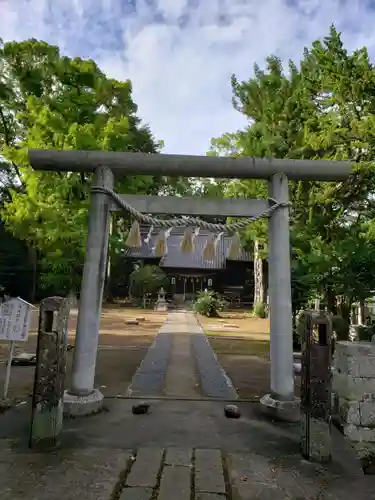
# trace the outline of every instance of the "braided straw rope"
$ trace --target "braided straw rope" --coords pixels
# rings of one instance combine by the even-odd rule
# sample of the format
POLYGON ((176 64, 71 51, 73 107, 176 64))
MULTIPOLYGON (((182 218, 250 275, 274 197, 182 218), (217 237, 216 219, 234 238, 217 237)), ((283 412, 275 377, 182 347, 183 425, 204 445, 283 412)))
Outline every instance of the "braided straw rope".
POLYGON ((286 207, 291 205, 290 203, 280 202, 271 198, 267 198, 273 204, 266 210, 255 216, 236 222, 229 224, 216 224, 207 222, 195 217, 186 217, 164 220, 156 218, 140 213, 133 207, 127 203, 115 192, 112 189, 99 186, 93 186, 91 190, 92 193, 104 193, 112 197, 115 202, 125 211, 134 217, 138 222, 150 224, 152 226, 166 229, 179 226, 180 227, 184 227, 193 226, 208 230, 212 232, 217 232, 234 233, 254 222, 262 218, 268 217, 280 207, 286 207))

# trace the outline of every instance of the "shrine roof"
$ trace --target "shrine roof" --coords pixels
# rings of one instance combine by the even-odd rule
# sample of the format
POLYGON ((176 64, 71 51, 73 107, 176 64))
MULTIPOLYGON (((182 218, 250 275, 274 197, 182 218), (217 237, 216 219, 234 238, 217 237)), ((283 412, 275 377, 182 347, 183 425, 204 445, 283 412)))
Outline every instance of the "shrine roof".
MULTIPOLYGON (((210 231, 201 230, 195 241, 195 247, 192 253, 185 253, 181 251, 180 246, 184 231, 184 227, 173 228, 167 242, 167 252, 165 256, 160 259, 158 265, 163 268, 207 269, 222 269, 226 267, 227 255, 231 241, 231 236, 224 235, 219 242, 216 253, 215 258, 210 261, 203 259, 203 250, 207 241, 211 235, 210 231)), ((132 249, 127 247, 123 249, 123 254, 125 258, 140 259, 158 258, 154 256, 154 249, 157 236, 159 233, 159 229, 154 230, 151 235, 149 241, 145 241, 149 232, 149 228, 141 227, 142 248, 138 249, 132 249)), ((235 260, 241 262, 251 262, 252 259, 249 253, 242 250, 240 256, 235 260)))

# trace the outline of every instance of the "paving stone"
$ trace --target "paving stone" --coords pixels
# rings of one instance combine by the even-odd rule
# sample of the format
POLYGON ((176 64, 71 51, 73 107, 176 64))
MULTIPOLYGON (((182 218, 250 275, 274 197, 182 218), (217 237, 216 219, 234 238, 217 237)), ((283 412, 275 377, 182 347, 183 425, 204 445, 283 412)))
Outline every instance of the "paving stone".
POLYGON ((135 487, 133 488, 125 488, 122 492, 119 498, 119 500, 150 500, 152 496, 153 490, 152 488, 135 487))
POLYGON ((136 460, 132 467, 126 483, 129 486, 137 486, 152 487, 156 486, 157 480, 157 476, 161 466, 161 463, 163 450, 158 448, 140 448, 137 454, 136 460))
POLYGON ((190 467, 169 466, 165 466, 162 475, 159 493, 158 500, 170 500, 174 499, 183 500, 190 500, 191 494, 191 471, 190 467))
POLYGON ((222 464, 221 454, 220 450, 211 450, 197 449, 195 452, 195 468, 196 472, 195 481, 195 488, 197 492, 225 493, 225 485, 222 464))
POLYGON ((225 500, 226 498, 227 497, 220 494, 212 493, 197 493, 195 498, 197 499, 195 500, 225 500))
POLYGON ((165 463, 166 465, 185 466, 191 466, 192 460, 192 449, 184 448, 168 448, 167 451, 165 463))

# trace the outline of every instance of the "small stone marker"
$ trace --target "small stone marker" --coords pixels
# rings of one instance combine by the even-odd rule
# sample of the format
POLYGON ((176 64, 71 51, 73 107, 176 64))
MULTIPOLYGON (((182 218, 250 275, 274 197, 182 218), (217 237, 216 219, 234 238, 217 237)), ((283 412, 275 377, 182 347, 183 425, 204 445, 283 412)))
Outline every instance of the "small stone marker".
POLYGON ((141 402, 141 403, 134 404, 132 407, 132 413, 136 415, 143 414, 147 414, 149 410, 150 405, 146 403, 141 402))
POLYGON ((224 326, 223 324, 224 328, 239 328, 239 326, 235 324, 224 324, 224 326))
POLYGON ((332 332, 332 325, 330 317, 326 313, 313 311, 305 311, 300 315, 298 327, 302 342, 301 372, 301 452, 304 459, 320 462, 329 462, 331 458, 331 406, 332 402, 331 391, 332 373, 331 366, 332 348, 331 344, 332 332))
POLYGON ((37 352, 37 363, 35 374, 32 407, 32 416, 29 446, 33 448, 51 448, 57 445, 63 422, 63 402, 64 384, 66 369, 66 354, 69 312, 70 306, 69 299, 58 297, 49 297, 42 301, 40 307, 37 352))
POLYGON ((137 317, 134 319, 137 321, 142 322, 146 321, 146 318, 141 316, 137 317))
POLYGON ((238 406, 233 404, 229 404, 224 406, 224 413, 227 418, 240 418, 241 414, 240 410, 238 406))

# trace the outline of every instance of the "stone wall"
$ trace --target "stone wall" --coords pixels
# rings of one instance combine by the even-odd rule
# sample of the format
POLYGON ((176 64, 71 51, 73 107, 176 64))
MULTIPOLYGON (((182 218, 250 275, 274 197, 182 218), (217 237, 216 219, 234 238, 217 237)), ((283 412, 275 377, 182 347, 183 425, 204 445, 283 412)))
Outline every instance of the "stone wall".
POLYGON ((333 390, 336 394, 339 414, 345 436, 357 452, 360 458, 370 455, 375 455, 375 344, 367 342, 337 342, 334 359, 333 390))

